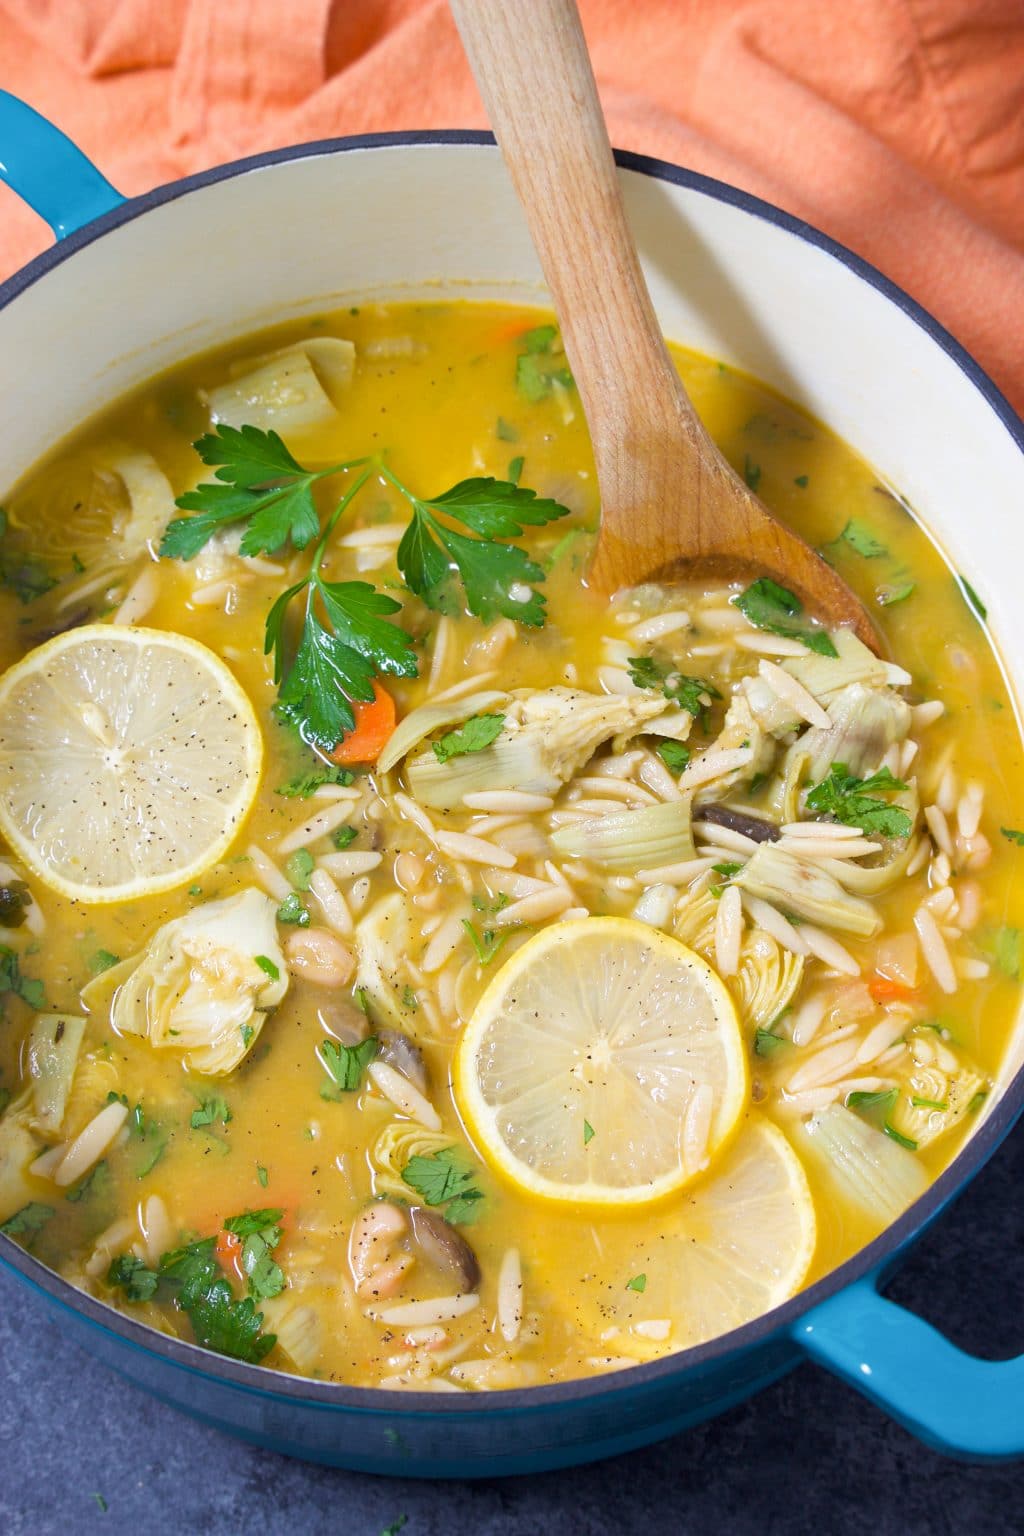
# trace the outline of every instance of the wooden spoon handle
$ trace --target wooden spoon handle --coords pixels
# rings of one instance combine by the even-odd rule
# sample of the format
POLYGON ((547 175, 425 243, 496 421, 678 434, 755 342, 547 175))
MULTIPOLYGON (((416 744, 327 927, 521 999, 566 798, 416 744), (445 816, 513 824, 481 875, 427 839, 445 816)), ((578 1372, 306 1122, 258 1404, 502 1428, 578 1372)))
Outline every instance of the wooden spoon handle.
POLYGON ((649 463, 652 439, 705 439, 703 428, 683 390, 661 334, 626 219, 612 153, 575 0, 449 0, 458 29, 519 199, 559 316, 564 344, 577 382, 592 439, 604 509, 643 504, 643 485, 636 483, 649 463), (631 495, 619 494, 628 482, 631 495))

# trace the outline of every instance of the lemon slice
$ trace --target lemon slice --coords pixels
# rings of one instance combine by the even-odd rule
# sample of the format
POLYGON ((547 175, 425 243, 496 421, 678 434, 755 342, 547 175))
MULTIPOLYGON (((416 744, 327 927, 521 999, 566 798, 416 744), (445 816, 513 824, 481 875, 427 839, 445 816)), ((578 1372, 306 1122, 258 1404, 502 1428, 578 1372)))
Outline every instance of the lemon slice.
POLYGON ((262 739, 251 703, 224 663, 204 645, 171 632, 97 624, 71 630, 32 651, 0 678, 0 829, 13 849, 48 886, 73 899, 96 904, 152 895, 193 879, 223 855, 255 800, 262 761, 262 739))
POLYGON ((608 1337, 607 1293, 594 1326, 613 1347, 640 1358, 695 1345, 749 1322, 791 1297, 804 1282, 815 1252, 816 1222, 814 1203, 803 1166, 781 1130, 765 1119, 751 1120, 738 1134, 704 1181, 684 1193, 668 1218, 633 1248, 624 1261, 621 1292, 613 1307, 614 1340, 608 1337))
POLYGON ((613 1206, 633 1205, 664 1197, 698 1174, 736 1124, 748 1090, 745 1054, 733 1003, 720 979, 699 956, 662 933, 634 920, 600 917, 549 926, 519 949, 484 992, 461 1038, 455 1064, 455 1093, 468 1128, 495 1167, 520 1188, 547 1199, 613 1206))

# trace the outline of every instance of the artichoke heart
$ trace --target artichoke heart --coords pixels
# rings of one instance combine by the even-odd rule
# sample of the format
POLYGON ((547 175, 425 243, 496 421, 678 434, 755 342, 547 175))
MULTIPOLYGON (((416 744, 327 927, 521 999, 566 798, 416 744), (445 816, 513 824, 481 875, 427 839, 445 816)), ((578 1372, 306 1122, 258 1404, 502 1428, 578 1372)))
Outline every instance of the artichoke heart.
POLYGON ((187 1069, 210 1076, 227 1074, 238 1065, 255 1042, 269 1009, 280 1003, 289 987, 287 966, 277 938, 275 903, 252 887, 232 897, 200 905, 185 916, 166 923, 157 931, 145 952, 118 969, 120 973, 130 965, 130 974, 117 976, 120 984, 113 1000, 112 1023, 119 1032, 145 1036, 154 1047, 180 1050, 187 1069))
POLYGON ((556 793, 607 739, 635 730, 669 708, 664 696, 650 694, 604 695, 558 686, 543 690, 518 690, 511 694, 503 730, 494 743, 485 749, 440 763, 430 749, 406 762, 409 789, 417 802, 436 809, 447 810, 457 808, 466 793, 488 790, 517 789, 540 794, 556 793))
MULTIPOLYGON (((804 966, 803 958, 785 949, 769 934, 756 926, 744 928, 736 975, 727 979, 727 984, 735 994, 743 1021, 752 1030, 767 1027, 791 1002, 802 981, 804 966)), ((711 965, 715 965, 715 933, 718 902, 711 889, 711 875, 705 875, 683 894, 676 906, 673 931, 676 938, 702 955, 711 965)))
POLYGON ((683 797, 677 800, 596 816, 575 824, 563 826, 551 835, 551 844, 562 854, 574 859, 585 859, 604 869, 626 874, 687 861, 695 856, 690 819, 690 798, 683 797))
POLYGON ((887 685, 889 675, 887 664, 866 646, 848 629, 837 629, 830 634, 838 656, 832 657, 815 654, 785 660, 781 665, 820 702, 827 707, 836 694, 852 684, 860 684, 868 688, 881 689, 887 685))
POLYGON ((405 999, 408 990, 405 984, 404 959, 412 955, 418 927, 413 926, 413 910, 404 893, 394 892, 379 900, 363 917, 356 932, 357 962, 356 988, 372 1003, 374 1017, 408 1033, 413 1009, 405 999))
POLYGON ((851 774, 862 777, 875 769, 891 745, 904 740, 910 728, 911 714, 909 705, 893 690, 866 687, 859 683, 854 683, 834 694, 828 703, 827 712, 832 723, 829 729, 812 728, 803 734, 794 750, 807 755, 809 780, 815 784, 826 778, 833 763, 843 763, 851 774))
POLYGON ((762 843, 733 882, 749 894, 766 900, 784 913, 793 913, 811 922, 866 938, 874 936, 882 927, 882 919, 868 902, 849 894, 830 873, 823 869, 820 861, 802 858, 771 843, 762 843))
POLYGON ((46 1135, 59 1133, 74 1079, 86 1021, 81 1015, 37 1014, 29 1039, 27 1057, 32 1084, 34 1111, 33 1126, 46 1135))
POLYGON ((16 1212, 36 1199, 38 1184, 34 1183, 29 1172, 29 1166, 39 1154, 42 1144, 32 1131, 33 1105, 31 1091, 26 1091, 9 1105, 0 1120, 0 1222, 6 1222, 16 1212))
POLYGON ((988 1089, 986 1079, 968 1062, 957 1061, 948 1068, 937 1064, 921 1065, 911 1063, 907 1077, 901 1080, 902 1091, 890 1115, 891 1123, 900 1134, 915 1142, 919 1149, 956 1127, 979 1093, 988 1089))

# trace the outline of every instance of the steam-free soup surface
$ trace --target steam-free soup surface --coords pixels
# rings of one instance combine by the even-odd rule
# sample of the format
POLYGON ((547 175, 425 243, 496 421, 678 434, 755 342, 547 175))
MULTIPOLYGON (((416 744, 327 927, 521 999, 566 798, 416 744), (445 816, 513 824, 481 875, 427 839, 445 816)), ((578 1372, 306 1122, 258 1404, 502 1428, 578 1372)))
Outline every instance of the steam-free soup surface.
MULTIPOLYGON (((599 501, 584 420, 555 328, 537 312, 465 303, 353 307, 251 338, 164 375, 86 426, 7 496, 0 660, 11 667, 54 634, 162 630, 209 646, 248 696, 262 743, 262 775, 252 808, 201 872, 147 894, 143 806, 122 899, 103 900, 107 852, 74 862, 76 811, 47 802, 64 829, 43 849, 43 812, 14 805, 20 748, 0 702, 0 788, 12 850, 0 870, 6 1015, 0 1033, 0 1221, 74 1284, 164 1330, 285 1371, 367 1385, 498 1389, 593 1374, 680 1348, 737 1325, 838 1265, 898 1215, 957 1153, 992 1093, 1019 993, 1020 737, 978 608, 893 489, 824 427, 725 365, 674 349, 687 389, 722 450, 769 505, 826 554, 870 608, 888 648, 880 663, 763 586, 640 588, 605 603, 583 585, 599 501), (365 460, 310 484, 320 528, 352 492, 322 549, 293 511, 254 557, 237 552, 252 515, 219 524, 201 548, 165 532, 170 521, 207 514, 172 502, 239 460, 222 424, 278 431, 295 463, 242 477, 252 506, 308 472, 365 460), (316 563, 322 583, 367 583, 396 606, 374 618, 402 630, 388 671, 347 607, 365 667, 303 686, 297 648, 342 623, 307 586, 287 602, 278 658, 264 653, 268 612, 316 563), (437 527, 478 543, 457 571, 449 543, 432 581, 401 538, 415 510, 403 487, 426 503, 437 527), (392 725, 438 699, 446 705, 389 761, 392 725), (485 518, 479 484, 458 503, 436 500, 451 486, 486 476, 507 484, 485 518), (692 988, 648 1025, 661 975, 692 988), (545 1000, 526 1026, 517 1012, 532 985, 545 1000), (335 728, 348 686, 356 730, 335 728), (192 444, 222 422, 203 465, 192 444), (515 485, 545 501, 532 523, 515 485)), ((189 822, 187 753, 174 793, 189 822)), ((245 800, 245 772, 226 764, 227 787, 245 800)))

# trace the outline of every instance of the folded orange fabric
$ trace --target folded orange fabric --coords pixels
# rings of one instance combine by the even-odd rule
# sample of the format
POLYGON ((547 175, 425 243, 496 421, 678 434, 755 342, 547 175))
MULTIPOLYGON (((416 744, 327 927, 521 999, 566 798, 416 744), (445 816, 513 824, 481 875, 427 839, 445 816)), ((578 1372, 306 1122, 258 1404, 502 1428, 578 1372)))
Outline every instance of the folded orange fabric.
MULTIPOLYGON (((880 267, 932 311, 972 351, 1019 408, 1024 405, 1024 9, 1019 0, 862 0, 854 7, 827 0, 580 0, 613 143, 693 167, 759 194, 825 230, 880 267)), ((1 0, 0 83, 52 118, 129 194, 229 158, 279 145, 355 132, 486 124, 445 0, 167 0, 1 0)), ((0 187, 0 277, 47 245, 47 231, 6 189, 0 187)))

